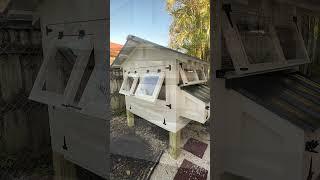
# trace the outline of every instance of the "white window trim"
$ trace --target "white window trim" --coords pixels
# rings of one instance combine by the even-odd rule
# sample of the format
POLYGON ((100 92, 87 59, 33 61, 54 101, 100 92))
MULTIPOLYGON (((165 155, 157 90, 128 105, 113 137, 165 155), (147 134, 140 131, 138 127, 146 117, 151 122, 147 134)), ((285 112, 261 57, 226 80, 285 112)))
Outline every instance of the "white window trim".
POLYGON ((196 79, 195 81, 189 81, 186 74, 184 69, 180 66, 179 67, 179 71, 183 84, 179 86, 188 86, 190 85, 199 84, 207 82, 207 77, 205 75, 203 68, 192 68, 193 72, 194 71, 196 79), (196 70, 201 70, 203 74, 203 76, 206 78, 203 80, 199 80, 198 74, 197 74, 196 70))
POLYGON ((164 81, 165 75, 163 72, 155 73, 150 72, 148 73, 142 74, 141 78, 140 76, 140 81, 138 85, 137 89, 135 93, 135 97, 137 97, 137 98, 151 102, 156 102, 157 99, 159 95, 162 85, 164 81), (141 95, 136 92, 139 92, 140 90, 142 85, 141 83, 143 82, 143 78, 149 76, 159 76, 159 79, 155 87, 152 95, 151 96, 145 95, 141 95))
POLYGON ((55 40, 50 44, 48 48, 48 52, 44 58, 43 64, 42 64, 29 97, 31 99, 38 102, 46 104, 55 106, 59 106, 65 109, 65 105, 72 105, 72 101, 73 101, 80 84, 82 76, 83 76, 86 66, 89 61, 90 56, 93 49, 93 44, 91 38, 82 39, 70 38, 72 39, 67 38, 59 40, 55 40), (49 62, 54 59, 59 48, 63 47, 73 49, 81 50, 81 55, 77 57, 66 86, 63 94, 59 94, 54 92, 51 92, 46 90, 42 90, 47 78, 47 70, 49 67, 49 62))
MULTIPOLYGON (((302 35, 296 27, 295 29, 297 33, 300 43, 303 48, 303 50, 306 55, 305 59, 301 59, 294 61, 295 60, 288 61, 284 56, 283 50, 278 36, 275 31, 275 28, 273 24, 268 24, 271 32, 271 38, 276 49, 276 52, 278 56, 278 61, 274 62, 270 62, 254 64, 250 64, 245 48, 238 29, 236 25, 232 28, 227 16, 226 13, 222 13, 223 22, 222 26, 223 30, 223 35, 226 40, 226 45, 229 50, 236 72, 236 74, 247 74, 259 72, 263 71, 267 71, 276 69, 284 69, 289 68, 293 66, 305 64, 311 61, 310 60, 307 54, 305 46, 303 42, 302 35)), ((232 16, 231 17, 231 21, 235 22, 232 16)))
POLYGON ((139 79, 139 75, 138 74, 134 74, 130 73, 131 74, 126 74, 124 77, 124 79, 120 89, 119 93, 127 96, 132 96, 134 92, 135 88, 137 85, 139 79), (129 77, 133 77, 134 79, 134 80, 131 86, 129 91, 123 90, 124 87, 127 82, 127 81, 129 77))

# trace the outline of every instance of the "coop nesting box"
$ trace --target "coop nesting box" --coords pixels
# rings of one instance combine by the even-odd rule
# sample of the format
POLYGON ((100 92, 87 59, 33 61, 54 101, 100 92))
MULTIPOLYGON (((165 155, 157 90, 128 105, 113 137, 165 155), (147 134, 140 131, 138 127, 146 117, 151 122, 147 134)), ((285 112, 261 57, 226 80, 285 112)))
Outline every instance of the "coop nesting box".
POLYGON ((207 81, 208 63, 204 61, 156 44, 134 36, 128 36, 127 41, 120 53, 113 64, 114 67, 121 67, 123 70, 123 83, 120 90, 121 94, 125 95, 126 107, 127 110, 162 128, 174 133, 178 132, 192 120, 197 122, 204 123, 209 119, 210 99, 209 87, 205 85, 207 81))

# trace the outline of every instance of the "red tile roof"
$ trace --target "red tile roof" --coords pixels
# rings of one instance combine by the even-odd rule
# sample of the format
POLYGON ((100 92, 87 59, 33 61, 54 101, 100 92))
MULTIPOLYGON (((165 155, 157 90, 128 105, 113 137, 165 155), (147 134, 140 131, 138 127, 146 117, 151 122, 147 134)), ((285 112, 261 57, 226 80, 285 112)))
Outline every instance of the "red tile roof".
POLYGON ((124 45, 122 45, 115 43, 110 42, 110 63, 111 65, 119 53, 123 46, 124 45))

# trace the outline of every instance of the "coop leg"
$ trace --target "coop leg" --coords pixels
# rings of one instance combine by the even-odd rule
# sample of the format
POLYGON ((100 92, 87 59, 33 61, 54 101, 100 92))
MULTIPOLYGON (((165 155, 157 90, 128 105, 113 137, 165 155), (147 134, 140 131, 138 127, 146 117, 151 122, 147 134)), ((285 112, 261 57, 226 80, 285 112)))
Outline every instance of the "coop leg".
POLYGON ((131 112, 127 110, 127 122, 129 127, 133 127, 134 125, 134 114, 131 112))
POLYGON ((64 159, 63 155, 59 154, 60 153, 53 152, 53 160, 54 176, 54 180, 64 180, 77 179, 76 170, 76 168, 74 164, 64 159))
POLYGON ((181 131, 179 131, 176 133, 169 132, 169 145, 170 143, 169 151, 170 155, 173 159, 177 159, 179 156, 181 151, 180 146, 181 131))

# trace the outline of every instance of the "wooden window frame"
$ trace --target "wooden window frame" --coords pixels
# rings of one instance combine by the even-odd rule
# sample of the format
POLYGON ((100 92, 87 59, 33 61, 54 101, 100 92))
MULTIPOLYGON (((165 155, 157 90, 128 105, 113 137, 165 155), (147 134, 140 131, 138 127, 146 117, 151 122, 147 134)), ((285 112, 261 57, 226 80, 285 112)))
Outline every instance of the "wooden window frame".
POLYGON ((44 60, 41 66, 33 87, 29 97, 31 99, 38 102, 54 106, 58 106, 62 108, 71 107, 75 97, 78 89, 87 64, 88 64, 90 56, 93 50, 93 44, 91 38, 77 39, 79 38, 69 38, 67 37, 63 39, 54 40, 48 47, 48 52, 44 58, 44 60), (59 48, 69 48, 72 50, 76 50, 80 51, 76 59, 66 86, 64 90, 63 94, 60 94, 42 89, 47 79, 47 71, 49 67, 49 62, 54 60, 59 48))
POLYGON ((127 96, 131 96, 134 95, 134 90, 135 90, 139 79, 139 75, 135 73, 135 74, 132 73, 128 74, 129 73, 125 74, 123 82, 120 89, 119 93, 127 96), (132 77, 134 80, 131 86, 129 91, 123 90, 124 87, 127 82, 129 77, 132 77))
POLYGON ((151 72, 147 73, 141 74, 140 79, 140 81, 138 85, 137 89, 135 93, 135 97, 137 98, 151 102, 156 102, 158 97, 163 83, 165 78, 165 73, 163 72, 157 72, 159 73, 154 72, 151 72), (159 78, 159 79, 155 87, 152 95, 151 96, 147 95, 142 95, 138 93, 142 90, 141 89, 142 83, 144 78, 149 76, 158 76, 159 78))
MULTIPOLYGON (((236 25, 232 26, 226 13, 222 13, 222 23, 223 35, 226 41, 226 45, 229 50, 234 66, 236 75, 232 72, 225 75, 231 78, 234 76, 248 74, 254 74, 260 72, 264 72, 268 71, 286 69, 295 66, 305 64, 311 61, 307 55, 306 59, 300 60, 293 60, 289 61, 285 58, 283 50, 281 46, 280 41, 273 24, 269 24, 269 29, 271 34, 271 38, 277 54, 278 56, 278 61, 272 62, 261 63, 253 64, 250 63, 242 40, 238 29, 236 25)), ((304 47, 304 51, 306 54, 306 51, 301 34, 297 27, 296 30, 301 45, 304 47)), ((231 21, 235 22, 231 15, 231 21)))
POLYGON ((181 65, 179 67, 179 73, 182 80, 183 84, 179 86, 187 86, 191 85, 204 83, 207 82, 207 78, 204 72, 204 69, 202 68, 197 68, 195 67, 191 69, 194 71, 194 75, 196 80, 193 81, 189 81, 186 74, 184 69, 183 69, 181 65), (205 78, 204 80, 199 80, 198 74, 197 74, 196 70, 201 70, 202 73, 205 78))

